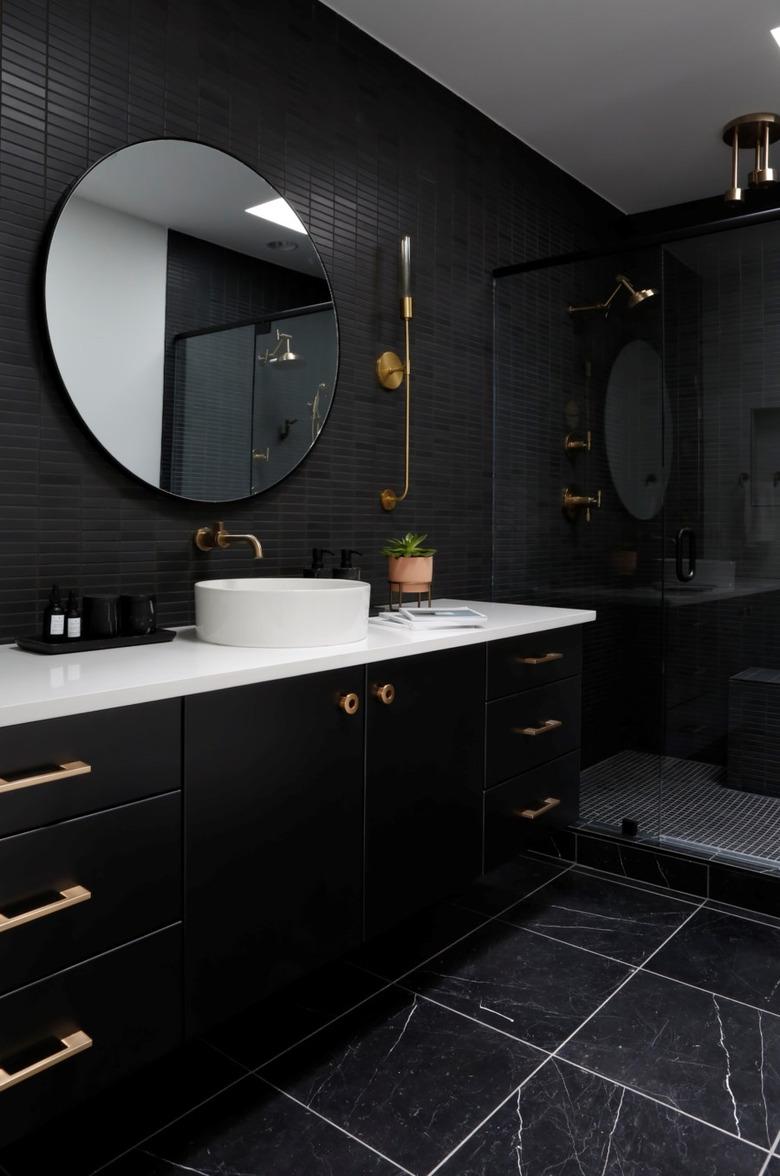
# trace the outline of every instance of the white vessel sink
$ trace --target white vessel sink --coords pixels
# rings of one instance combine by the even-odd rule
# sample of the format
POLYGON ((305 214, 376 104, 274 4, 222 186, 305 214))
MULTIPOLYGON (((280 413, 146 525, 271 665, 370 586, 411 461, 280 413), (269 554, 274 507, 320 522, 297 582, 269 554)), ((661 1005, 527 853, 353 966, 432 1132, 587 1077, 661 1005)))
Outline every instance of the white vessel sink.
POLYGON ((348 580, 291 578, 258 578, 205 581, 195 584, 195 607, 197 632, 200 639, 212 643, 231 646, 279 648, 338 645, 360 641, 367 636, 370 590, 369 583, 348 580))

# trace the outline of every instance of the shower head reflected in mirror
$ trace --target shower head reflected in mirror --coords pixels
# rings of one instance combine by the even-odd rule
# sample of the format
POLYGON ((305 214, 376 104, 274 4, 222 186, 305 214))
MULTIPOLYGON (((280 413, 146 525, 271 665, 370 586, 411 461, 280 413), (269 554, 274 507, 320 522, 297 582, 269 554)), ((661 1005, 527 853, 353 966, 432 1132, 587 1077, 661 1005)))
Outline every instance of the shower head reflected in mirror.
POLYGON ((258 362, 265 364, 278 366, 283 365, 284 369, 301 366, 304 361, 302 356, 294 352, 292 345, 292 335, 282 332, 277 328, 276 333, 277 341, 273 349, 267 349, 263 355, 258 355, 258 362))
POLYGON ((628 309, 632 309, 644 301, 653 297, 657 294, 657 290, 653 288, 643 288, 637 289, 626 275, 616 274, 615 279, 617 285, 606 301, 584 305, 569 305, 567 309, 569 314, 573 314, 588 311, 601 311, 606 315, 609 311, 615 298, 622 289, 627 290, 629 295, 627 302, 628 309))

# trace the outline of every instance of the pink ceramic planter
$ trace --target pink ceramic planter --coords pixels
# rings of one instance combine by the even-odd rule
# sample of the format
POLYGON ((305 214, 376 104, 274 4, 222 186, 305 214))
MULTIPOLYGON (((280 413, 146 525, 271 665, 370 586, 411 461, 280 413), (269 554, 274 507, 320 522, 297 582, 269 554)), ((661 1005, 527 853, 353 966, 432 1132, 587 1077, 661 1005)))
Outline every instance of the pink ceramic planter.
POLYGON ((403 592, 427 592, 433 576, 433 556, 423 557, 388 557, 388 581, 402 585, 403 592))

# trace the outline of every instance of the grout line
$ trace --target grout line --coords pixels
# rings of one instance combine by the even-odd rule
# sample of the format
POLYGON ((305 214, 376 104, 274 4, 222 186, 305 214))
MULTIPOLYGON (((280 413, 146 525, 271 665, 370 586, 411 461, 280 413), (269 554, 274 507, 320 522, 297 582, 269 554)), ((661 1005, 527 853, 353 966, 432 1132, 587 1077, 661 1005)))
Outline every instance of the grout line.
POLYGON ((640 965, 578 944, 573 944, 568 940, 557 937, 530 927, 520 926, 502 918, 499 922, 503 925, 517 931, 528 933, 579 951, 594 955, 598 957, 633 969, 640 965))
POLYGON ((343 1135, 351 1139, 362 1147, 390 1163, 397 1169, 409 1176, 416 1176, 411 1171, 362 1139, 356 1136, 322 1114, 310 1105, 304 1103, 299 1099, 265 1079, 255 1075, 257 1081, 262 1083, 337 1130, 343 1135))
POLYGON ((777 1134, 772 1145, 771 1150, 757 1176, 763 1176, 767 1173, 772 1159, 776 1154, 778 1146, 780 1143, 780 1132, 777 1134))
POLYGON ((753 922, 780 931, 780 920, 767 913, 753 911, 749 908, 740 907, 733 904, 724 903, 716 899, 707 899, 705 909, 714 913, 753 922), (712 905, 720 902, 720 906, 712 905))
POLYGON ((771 1158, 771 1144, 764 1146, 701 1118, 688 1111, 684 1110, 678 1106, 616 1079, 610 1078, 604 1074, 585 1065, 567 1058, 553 1056, 552 1061, 568 1065, 625 1090, 636 1096, 668 1109, 708 1128, 719 1132, 739 1142, 752 1147, 761 1152, 767 1154, 767 1160, 771 1158))
POLYGON ((617 885, 662 897, 664 896, 683 905, 695 905, 705 900, 704 896, 650 882, 643 883, 641 879, 630 879, 627 875, 616 874, 590 866, 582 864, 575 864, 575 870, 584 877, 597 878, 609 882, 613 885, 617 885))
POLYGON ((765 1007, 761 1007, 719 991, 704 988, 691 982, 650 969, 645 969, 649 975, 699 991, 710 997, 717 997, 750 1009, 760 1014, 780 1018, 780 1012, 775 1012, 765 1007))
POLYGON ((403 991, 415 996, 418 1000, 423 1000, 448 1012, 468 1020, 484 1029, 498 1033, 539 1053, 549 1056, 551 1051, 526 1039, 492 1024, 487 1023, 472 1015, 464 1012, 406 986, 400 986, 403 991))
POLYGON ((495 1114, 503 1108, 510 1099, 517 1096, 526 1084, 549 1062, 552 1055, 547 1055, 534 1070, 515 1088, 486 1116, 446 1155, 428 1172, 426 1176, 433 1176, 477 1133, 484 1127, 495 1114))

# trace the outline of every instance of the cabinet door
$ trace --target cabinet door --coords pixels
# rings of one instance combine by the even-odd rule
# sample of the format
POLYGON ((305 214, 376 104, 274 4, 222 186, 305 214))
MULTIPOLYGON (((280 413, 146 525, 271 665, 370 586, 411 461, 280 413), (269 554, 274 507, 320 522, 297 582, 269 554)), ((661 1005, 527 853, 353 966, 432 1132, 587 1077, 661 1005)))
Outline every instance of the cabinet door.
POLYGON ((197 1032, 266 996, 307 971, 357 945, 362 930, 363 811, 363 667, 359 667, 189 697, 185 705, 186 935, 188 1032, 197 1032), (340 706, 341 698, 352 693, 359 696, 361 707, 354 715, 340 706))
POLYGON ((366 932, 370 936, 462 887, 481 872, 481 816, 484 757, 485 649, 483 645, 373 664, 367 668, 366 905, 366 932))

